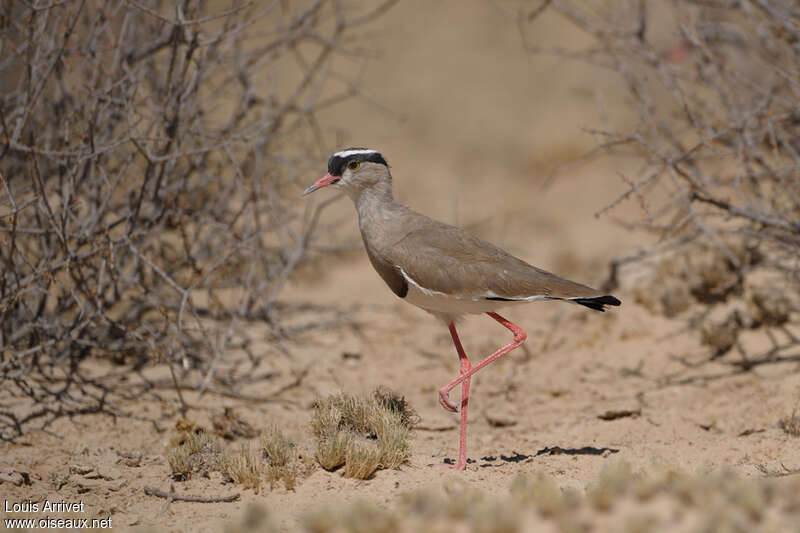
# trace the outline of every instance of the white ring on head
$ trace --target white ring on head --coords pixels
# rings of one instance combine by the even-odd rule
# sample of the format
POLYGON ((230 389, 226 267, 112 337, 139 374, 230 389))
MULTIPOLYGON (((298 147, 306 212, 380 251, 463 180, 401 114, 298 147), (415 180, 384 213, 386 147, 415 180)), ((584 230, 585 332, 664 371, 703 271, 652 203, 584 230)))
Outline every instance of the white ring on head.
POLYGON ((356 150, 347 150, 338 152, 333 155, 336 157, 345 158, 351 156, 351 155, 362 154, 379 153, 375 150, 367 149, 360 149, 356 150))

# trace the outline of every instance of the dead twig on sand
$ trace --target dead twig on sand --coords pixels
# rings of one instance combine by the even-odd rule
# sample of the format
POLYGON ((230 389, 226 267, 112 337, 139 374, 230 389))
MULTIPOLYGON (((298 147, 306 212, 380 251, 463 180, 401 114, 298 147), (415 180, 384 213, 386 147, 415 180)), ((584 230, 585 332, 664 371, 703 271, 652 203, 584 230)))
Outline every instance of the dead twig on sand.
POLYGON ((171 503, 175 501, 180 501, 196 503, 226 503, 236 501, 241 497, 238 493, 227 496, 213 497, 207 497, 184 495, 179 495, 174 492, 174 485, 171 484, 169 492, 164 491, 147 486, 143 489, 145 494, 162 498, 167 500, 157 516, 163 515, 171 503))

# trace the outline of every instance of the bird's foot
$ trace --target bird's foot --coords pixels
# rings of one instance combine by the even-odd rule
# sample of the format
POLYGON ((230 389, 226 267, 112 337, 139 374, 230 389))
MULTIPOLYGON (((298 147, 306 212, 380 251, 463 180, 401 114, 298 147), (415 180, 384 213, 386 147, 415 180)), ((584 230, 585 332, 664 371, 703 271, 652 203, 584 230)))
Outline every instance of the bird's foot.
POLYGON ((456 404, 450 401, 449 396, 449 391, 443 388, 439 390, 439 401, 444 409, 450 412, 459 412, 456 404))

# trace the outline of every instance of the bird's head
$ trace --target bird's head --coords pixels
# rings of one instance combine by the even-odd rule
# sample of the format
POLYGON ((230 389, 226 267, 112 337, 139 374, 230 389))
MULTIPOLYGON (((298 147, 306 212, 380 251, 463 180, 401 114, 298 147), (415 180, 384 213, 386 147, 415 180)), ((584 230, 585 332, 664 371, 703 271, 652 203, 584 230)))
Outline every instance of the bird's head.
POLYGON ((330 186, 342 189, 355 199, 364 189, 381 184, 391 186, 391 179, 388 168, 388 163, 379 151, 363 148, 355 147, 343 150, 333 154, 328 161, 328 172, 305 190, 303 195, 309 194, 319 189, 330 186))

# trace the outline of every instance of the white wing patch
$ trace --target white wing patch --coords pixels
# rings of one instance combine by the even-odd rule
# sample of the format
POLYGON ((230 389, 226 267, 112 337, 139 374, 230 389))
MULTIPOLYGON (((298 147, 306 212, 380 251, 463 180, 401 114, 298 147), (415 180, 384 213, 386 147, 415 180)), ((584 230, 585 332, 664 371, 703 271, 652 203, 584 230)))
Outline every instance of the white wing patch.
POLYGON ((420 291, 424 294, 430 296, 436 296, 449 297, 444 293, 423 287, 414 280, 401 268, 399 268, 401 274, 408 283, 420 291))
POLYGON ((358 149, 354 150, 346 150, 338 152, 333 155, 336 157, 345 158, 352 155, 361 154, 366 154, 377 153, 377 150, 367 149, 358 149))
POLYGON ((517 302, 528 302, 541 300, 549 298, 544 295, 521 296, 515 297, 500 297, 491 291, 488 291, 485 296, 481 297, 473 297, 473 299, 482 298, 494 299, 499 298, 506 301, 517 302))

